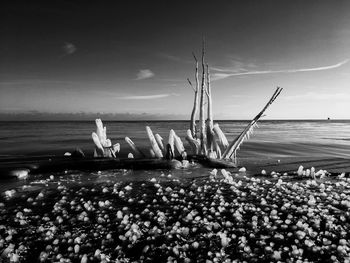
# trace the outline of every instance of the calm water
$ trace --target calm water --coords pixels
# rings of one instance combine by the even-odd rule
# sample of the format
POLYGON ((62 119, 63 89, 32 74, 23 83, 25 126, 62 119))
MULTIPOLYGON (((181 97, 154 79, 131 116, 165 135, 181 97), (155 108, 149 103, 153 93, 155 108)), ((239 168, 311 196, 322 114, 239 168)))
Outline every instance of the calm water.
MULTIPOLYGON (((350 121, 262 121, 250 140, 245 142, 238 153, 238 160, 246 165, 258 162, 263 164, 272 161, 276 161, 280 158, 287 158, 331 157, 350 157, 350 121)), ((87 155, 92 155, 94 146, 91 137, 91 133, 96 130, 94 121, 89 122, 0 122, 0 162, 2 156, 15 155, 62 155, 68 151, 72 151, 79 146, 87 155)), ((197 177, 208 176, 210 168, 197 168, 188 170, 157 171, 130 171, 118 170, 87 173, 88 172, 69 171, 65 173, 55 173, 55 180, 49 182, 54 185, 63 183, 72 186, 79 184, 93 184, 107 181, 136 180, 149 180, 154 177, 159 179, 180 180, 197 177), (171 178, 166 177, 169 173, 173 174, 171 178)), ((154 133, 158 133, 167 141, 169 129, 174 129, 183 140, 187 149, 189 149, 184 137, 189 124, 185 121, 153 122, 103 122, 107 127, 107 134, 114 144, 118 141, 121 145, 121 156, 125 158, 131 150, 124 140, 125 136, 130 137, 145 153, 149 147, 149 143, 144 126, 149 125, 154 133)), ((47 181, 42 181, 42 179, 48 178, 48 174, 40 175, 31 175, 29 179, 22 181, 13 179, 5 181, 0 173, 0 192, 13 188, 21 189, 30 185, 31 187, 25 189, 42 189, 47 187, 47 181)), ((220 126, 230 141, 241 132, 248 122, 242 121, 220 121, 220 126)), ((296 164, 295 169, 299 168, 296 164)))
MULTIPOLYGON (((238 153, 238 157, 267 158, 312 156, 317 157, 350 157, 350 121, 262 121, 249 141, 245 142, 238 153)), ((0 155, 34 155, 53 154, 62 155, 67 151, 72 151, 78 146, 87 154, 93 154, 93 143, 90 135, 95 129, 95 122, 0 122, 0 155)), ((125 156, 131 151, 124 140, 125 135, 129 137, 142 149, 150 148, 144 126, 149 125, 154 133, 158 133, 167 141, 169 129, 173 129, 184 141, 185 147, 189 148, 184 139, 185 133, 189 126, 189 121, 154 121, 150 122, 103 122, 107 127, 107 134, 113 143, 119 142, 121 146, 121 155, 125 156)), ((241 132, 248 122, 242 121, 220 121, 220 126, 230 141, 241 132)))

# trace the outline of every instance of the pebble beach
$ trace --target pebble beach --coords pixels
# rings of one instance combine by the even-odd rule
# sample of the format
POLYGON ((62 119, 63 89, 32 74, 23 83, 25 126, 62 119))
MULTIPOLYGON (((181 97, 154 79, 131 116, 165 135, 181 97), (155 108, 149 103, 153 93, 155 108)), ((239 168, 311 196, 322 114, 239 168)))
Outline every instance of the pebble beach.
POLYGON ((65 176, 53 175, 3 192, 0 201, 0 241, 1 261, 7 262, 209 262, 350 262, 350 178, 344 174, 330 176, 324 171, 318 172, 307 170, 297 166, 294 173, 263 172, 253 175, 246 174, 245 168, 236 171, 220 170, 204 170, 202 176, 181 178, 159 171, 146 178, 138 180, 112 180, 108 177, 102 180, 91 183, 84 181, 81 176, 69 183, 65 176))

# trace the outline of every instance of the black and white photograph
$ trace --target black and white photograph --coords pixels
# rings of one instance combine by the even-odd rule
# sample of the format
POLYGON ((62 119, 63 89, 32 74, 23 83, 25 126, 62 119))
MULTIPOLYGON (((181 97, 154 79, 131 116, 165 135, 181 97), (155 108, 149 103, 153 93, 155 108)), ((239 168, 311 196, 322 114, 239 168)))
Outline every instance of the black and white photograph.
POLYGON ((64 262, 77 263, 100 262, 218 263, 283 262, 350 262, 350 1, 312 0, 187 0, 111 1, 53 0, 49 1, 21 0, 5 0, 0 3, 0 262, 64 262))

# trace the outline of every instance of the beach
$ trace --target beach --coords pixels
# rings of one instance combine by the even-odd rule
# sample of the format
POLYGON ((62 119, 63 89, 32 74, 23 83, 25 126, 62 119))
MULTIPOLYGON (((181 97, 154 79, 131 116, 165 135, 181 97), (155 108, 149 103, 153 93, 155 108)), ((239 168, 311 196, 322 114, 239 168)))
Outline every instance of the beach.
POLYGON ((349 260, 350 185, 349 174, 323 176, 316 171, 316 178, 297 175, 298 165, 294 171, 284 175, 267 169, 266 173, 251 175, 249 171, 201 169, 201 174, 191 175, 191 169, 178 171, 140 171, 141 176, 128 170, 98 172, 84 178, 84 174, 53 175, 32 180, 15 189, 7 190, 1 197, 1 233, 2 259, 14 262, 36 261, 49 262, 275 262, 303 262, 307 260, 311 262, 345 262, 349 260))

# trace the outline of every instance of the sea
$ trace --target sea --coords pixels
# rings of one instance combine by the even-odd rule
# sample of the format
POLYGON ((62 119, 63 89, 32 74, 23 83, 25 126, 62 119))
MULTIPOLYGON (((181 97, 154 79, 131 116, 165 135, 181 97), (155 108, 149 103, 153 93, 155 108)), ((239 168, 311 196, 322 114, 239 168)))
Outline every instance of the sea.
MULTIPOLYGON (((264 120, 259 122, 250 138, 241 147, 238 153, 238 157, 261 158, 295 157, 350 157, 350 120, 264 120)), ((78 148, 82 149, 86 155, 92 155, 94 147, 91 135, 96 129, 94 120, 90 121, 36 121, 14 122, 0 122, 0 157, 9 156, 62 155, 67 152, 71 152, 78 148)), ((118 142, 121 146, 120 157, 126 157, 131 150, 124 140, 126 136, 132 139, 137 146, 147 152, 150 147, 150 143, 146 134, 145 126, 150 126, 153 132, 161 135, 164 141, 168 141, 169 130, 173 129, 183 140, 186 149, 190 149, 184 138, 189 127, 189 121, 105 121, 104 124, 107 128, 107 136, 111 139, 113 144, 118 142)), ((217 121, 227 137, 228 141, 232 141, 247 125, 249 121, 225 121, 217 121)))
MULTIPOLYGON (((238 162, 244 159, 246 164, 257 160, 261 163, 275 161, 285 158, 298 158, 304 160, 311 158, 348 158, 350 154, 350 120, 264 120, 259 122, 253 133, 248 140, 244 142, 237 154, 238 162)), ((0 162, 10 157, 37 156, 44 156, 51 155, 62 156, 67 152, 72 152, 77 148, 81 149, 87 156, 93 156, 94 146, 91 135, 96 129, 95 120, 90 121, 46 121, 0 122, 0 162)), ((104 124, 107 128, 107 137, 111 139, 112 143, 120 143, 121 150, 118 156, 122 158, 127 156, 132 151, 125 141, 127 135, 143 152, 148 153, 150 148, 150 143, 146 134, 145 126, 150 126, 154 134, 159 133, 164 141, 168 140, 169 130, 173 129, 182 139, 186 148, 191 149, 184 138, 189 127, 189 121, 105 121, 104 124)), ((178 179, 208 175, 208 169, 191 169, 193 170, 169 171, 103 171, 99 173, 93 172, 66 171, 62 174, 54 174, 55 178, 60 178, 60 182, 66 180, 72 183, 96 183, 108 180, 147 180, 171 174, 178 179)), ((249 121, 226 121, 217 121, 230 142, 248 125, 249 121)), ((32 176, 24 182, 19 182, 15 179, 5 179, 0 175, 0 192, 4 191, 12 187, 21 187, 27 184, 33 184, 51 175, 38 175, 32 176)))

